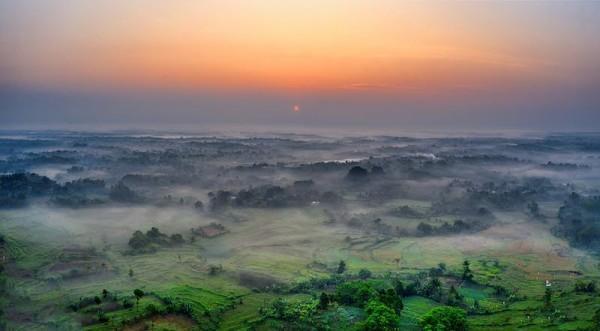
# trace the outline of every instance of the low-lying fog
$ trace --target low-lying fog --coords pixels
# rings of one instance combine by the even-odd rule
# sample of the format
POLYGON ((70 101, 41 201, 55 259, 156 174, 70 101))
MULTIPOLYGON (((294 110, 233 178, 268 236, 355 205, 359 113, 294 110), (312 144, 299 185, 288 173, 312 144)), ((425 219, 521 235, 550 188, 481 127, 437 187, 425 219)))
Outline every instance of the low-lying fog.
MULTIPOLYGON (((146 284, 177 282, 181 273, 194 279, 214 270, 214 264, 243 287, 295 280, 322 272, 344 258, 352 269, 359 264, 377 272, 422 270, 442 262, 459 265, 466 255, 498 260, 533 280, 592 268, 595 253, 600 248, 599 195, 600 181, 600 135, 562 135, 542 137, 445 137, 423 138, 383 136, 359 137, 323 137, 312 135, 201 136, 55 132, 22 132, 0 135, 0 234, 12 240, 18 240, 44 251, 60 253, 93 248, 110 274, 102 274, 103 280, 125 280, 128 268, 153 271, 144 275, 146 284), (142 259, 158 255, 166 264, 150 264, 142 259)), ((81 270, 81 260, 36 266, 40 286, 28 293, 41 295, 48 279, 63 278, 62 287, 91 282, 100 266, 81 270)))

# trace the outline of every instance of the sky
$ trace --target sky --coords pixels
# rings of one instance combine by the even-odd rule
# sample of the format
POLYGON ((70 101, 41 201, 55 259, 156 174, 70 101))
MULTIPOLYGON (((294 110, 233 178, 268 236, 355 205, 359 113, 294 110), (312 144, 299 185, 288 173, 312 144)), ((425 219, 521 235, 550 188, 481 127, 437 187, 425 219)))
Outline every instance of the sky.
POLYGON ((600 130, 600 1, 383 1, 325 0, 319 1, 145 0, 0 0, 0 128, 113 127, 189 127, 222 124, 273 127, 318 127, 410 129, 467 129, 600 130))

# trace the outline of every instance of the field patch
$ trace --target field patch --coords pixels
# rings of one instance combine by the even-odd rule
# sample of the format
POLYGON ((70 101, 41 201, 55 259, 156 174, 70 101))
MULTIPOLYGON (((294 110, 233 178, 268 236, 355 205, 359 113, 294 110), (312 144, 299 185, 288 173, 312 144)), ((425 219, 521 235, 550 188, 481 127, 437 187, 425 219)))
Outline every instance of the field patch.
POLYGON ((430 299, 418 296, 411 296, 403 299, 404 307, 401 313, 400 326, 401 330, 419 330, 419 318, 433 308, 440 305, 440 304, 430 299))

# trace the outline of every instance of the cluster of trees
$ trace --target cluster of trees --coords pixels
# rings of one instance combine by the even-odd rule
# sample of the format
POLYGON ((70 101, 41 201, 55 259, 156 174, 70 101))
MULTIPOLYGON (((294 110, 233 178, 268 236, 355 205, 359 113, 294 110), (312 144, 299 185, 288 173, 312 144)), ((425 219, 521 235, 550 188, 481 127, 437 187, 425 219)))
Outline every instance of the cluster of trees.
POLYGON ((133 296, 129 295, 120 296, 116 293, 111 292, 104 288, 99 295, 84 297, 80 297, 79 301, 68 304, 68 308, 75 312, 80 312, 84 314, 88 314, 92 313, 94 316, 82 319, 82 324, 87 325, 99 323, 104 323, 110 320, 106 313, 106 312, 121 309, 128 309, 134 307, 132 299, 135 299, 138 306, 139 306, 139 300, 146 294, 141 290, 136 288, 133 292, 133 296))
POLYGON ((546 163, 541 165, 543 168, 555 170, 572 170, 583 169, 587 169, 590 167, 586 165, 580 165, 572 163, 557 163, 550 161, 546 163))
POLYGON ((142 203, 145 199, 137 193, 122 182, 121 181, 114 185, 110 188, 109 197, 112 201, 123 203, 142 203))
POLYGON ((481 218, 488 216, 492 216, 486 208, 492 207, 503 210, 515 210, 524 208, 527 203, 538 198, 542 198, 558 190, 548 178, 544 178, 532 177, 516 181, 488 182, 480 185, 467 181, 454 181, 448 185, 437 201, 432 204, 432 211, 436 214, 452 214, 475 215, 481 218))
POLYGON ((17 174, 4 175, 0 175, 0 208, 15 208, 25 206, 29 197, 37 197, 52 193, 59 185, 47 177, 31 173, 15 173, 17 174))
POLYGON ((498 208, 510 210, 523 205, 528 201, 530 201, 536 197, 541 196, 553 190, 554 186, 548 178, 541 178, 536 177, 532 178, 526 178, 519 182, 503 182, 498 184, 493 182, 486 183, 477 188, 474 188, 469 191, 471 199, 484 203, 488 203, 498 208))
POLYGON ((394 208, 388 212, 390 215, 398 217, 407 218, 422 218, 426 217, 426 215, 410 207, 410 206, 405 205, 398 207, 394 208))
POLYGON ((420 222, 417 227, 417 235, 421 236, 442 235, 464 233, 470 233, 474 232, 481 231, 489 227, 489 223, 479 220, 472 220, 468 222, 461 220, 455 220, 452 224, 445 222, 439 226, 433 226, 429 224, 424 222, 420 222))
POLYGON ((466 312, 460 308, 444 306, 434 308, 421 317, 419 324, 424 331, 461 331, 468 330, 468 326, 466 316, 466 312))
POLYGON ((119 327, 138 322, 144 319, 152 316, 176 313, 185 315, 198 321, 190 305, 186 303, 177 302, 169 297, 159 298, 164 303, 164 307, 160 307, 154 304, 147 304, 143 310, 139 309, 140 300, 148 294, 139 288, 135 288, 129 295, 122 294, 122 295, 103 289, 100 294, 95 296, 81 297, 78 302, 71 303, 67 306, 73 311, 83 314, 82 325, 89 325, 109 322, 110 318, 106 314, 106 312, 122 309, 130 309, 136 306, 136 314, 130 318, 120 318, 118 322, 111 324, 111 327, 119 327))
POLYGON ((397 330, 399 321, 399 315, 403 307, 401 293, 397 292, 402 288, 384 287, 377 283, 366 280, 353 280, 343 282, 337 286, 334 293, 321 292, 318 298, 303 302, 291 303, 279 298, 269 307, 261 310, 264 317, 286 322, 290 328, 309 329, 323 327, 323 321, 319 319, 319 313, 325 311, 332 305, 340 305, 357 307, 363 309, 366 315, 365 319, 356 327, 361 330, 397 330))
POLYGON ((600 216, 600 196, 586 197, 580 195, 576 193, 572 193, 560 208, 558 214, 559 222, 553 229, 554 234, 569 241, 572 246, 596 250, 600 249, 600 216))
POLYGON ((575 284, 574 288, 575 292, 582 293, 595 293, 596 291, 596 282, 594 281, 588 281, 578 280, 575 284))
MULTIPOLYGON (((399 320, 403 305, 402 298, 406 296, 419 295, 434 299, 449 306, 438 307, 425 314, 419 324, 425 330, 436 330, 463 331, 468 329, 465 310, 458 307, 464 306, 464 299, 453 285, 447 292, 442 289, 442 284, 438 278, 431 276, 418 277, 412 282, 405 286, 402 281, 396 278, 373 279, 371 273, 363 271, 355 275, 342 275, 346 267, 345 263, 340 263, 336 271, 331 277, 302 284, 298 289, 323 289, 319 295, 315 295, 312 300, 292 303, 279 299, 266 309, 260 309, 264 317, 282 321, 286 324, 280 327, 287 329, 327 329, 326 320, 322 315, 332 307, 343 306, 357 307, 363 310, 365 314, 365 318, 353 326, 358 330, 397 330, 399 326, 399 320)), ((463 267, 463 277, 467 279, 473 278, 467 262, 463 267)), ((446 268, 443 263, 438 268, 434 268, 429 272, 438 275, 445 272, 446 268)))
POLYGON ((94 206, 106 203, 110 200, 122 203, 140 203, 145 201, 145 199, 120 181, 109 189, 106 188, 106 183, 102 180, 91 179, 87 178, 75 180, 62 185, 46 177, 31 173, 16 173, 8 175, 0 175, 0 208, 16 208, 25 206, 29 199, 39 197, 49 197, 49 201, 56 205, 65 207, 76 208, 94 206))
POLYGON ((144 234, 144 233, 138 230, 134 232, 132 236, 129 240, 128 244, 131 249, 131 253, 151 253, 156 251, 158 247, 178 245, 186 242, 181 234, 173 234, 169 236, 161 232, 155 227, 153 227, 144 234))
POLYGON ((362 181, 367 179, 371 176, 376 176, 383 175, 384 171, 382 167, 378 166, 373 166, 370 172, 366 169, 360 166, 354 166, 350 168, 345 178, 350 181, 362 181))
POLYGON ((466 314, 464 310, 459 308, 469 308, 456 287, 452 284, 446 291, 439 277, 449 277, 466 282, 473 282, 473 274, 468 261, 464 261, 461 274, 454 274, 447 270, 446 264, 442 263, 426 272, 415 275, 409 283, 405 285, 397 276, 390 275, 373 278, 373 274, 367 269, 362 269, 356 274, 347 273, 347 264, 341 260, 328 278, 314 278, 297 284, 288 290, 287 293, 314 293, 313 303, 298 305, 280 300, 274 304, 278 307, 272 307, 266 311, 266 317, 281 319, 288 322, 300 319, 301 311, 308 317, 303 319, 303 324, 294 326, 301 328, 310 328, 319 327, 323 322, 319 317, 320 312, 328 310, 331 305, 350 306, 360 308, 366 313, 366 318, 358 325, 361 330, 394 330, 398 328, 398 319, 403 306, 402 298, 416 295, 429 298, 450 307, 444 307, 437 311, 432 311, 422 324, 423 328, 432 327, 428 330, 466 330, 466 314), (439 329, 440 325, 444 325, 445 329, 439 329), (309 311, 305 310, 310 307, 309 311))
POLYGON ((284 187, 273 185, 265 185, 242 190, 236 193, 229 191, 225 191, 209 192, 211 210, 218 211, 228 207, 267 208, 296 207, 301 207, 310 205, 314 201, 330 204, 337 204, 342 201, 341 197, 336 193, 329 191, 321 193, 310 185, 303 184, 284 187))

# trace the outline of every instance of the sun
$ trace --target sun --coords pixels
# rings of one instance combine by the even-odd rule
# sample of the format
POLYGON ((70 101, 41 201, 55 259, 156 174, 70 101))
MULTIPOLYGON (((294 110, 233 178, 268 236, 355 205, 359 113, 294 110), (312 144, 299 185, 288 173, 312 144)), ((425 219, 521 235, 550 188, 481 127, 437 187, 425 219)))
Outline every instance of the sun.
POLYGON ((294 105, 293 107, 293 111, 295 112, 299 112, 300 110, 300 106, 298 105, 294 105))

